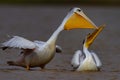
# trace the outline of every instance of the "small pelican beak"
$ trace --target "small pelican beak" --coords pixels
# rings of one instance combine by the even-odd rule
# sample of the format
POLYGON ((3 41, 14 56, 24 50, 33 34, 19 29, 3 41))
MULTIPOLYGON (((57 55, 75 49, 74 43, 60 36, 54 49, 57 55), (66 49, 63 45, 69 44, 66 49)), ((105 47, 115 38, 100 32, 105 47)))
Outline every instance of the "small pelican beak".
POLYGON ((78 28, 88 28, 97 29, 97 26, 84 14, 80 8, 73 8, 68 15, 70 16, 67 16, 67 19, 65 24, 64 25, 64 29, 67 30, 78 28))
POLYGON ((87 38, 85 44, 86 42, 86 47, 89 48, 92 43, 93 43, 95 39, 98 35, 103 29, 105 26, 106 25, 103 25, 101 26, 97 29, 93 31, 93 33, 87 35, 87 38))

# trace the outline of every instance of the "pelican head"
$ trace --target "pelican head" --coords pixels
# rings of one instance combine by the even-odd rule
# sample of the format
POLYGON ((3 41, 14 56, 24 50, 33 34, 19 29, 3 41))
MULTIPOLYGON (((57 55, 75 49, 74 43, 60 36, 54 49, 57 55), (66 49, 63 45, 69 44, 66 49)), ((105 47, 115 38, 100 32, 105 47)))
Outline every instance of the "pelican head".
POLYGON ((85 40, 85 47, 87 48, 91 47, 90 46, 94 41, 98 34, 102 31, 105 26, 106 25, 103 25, 101 26, 97 29, 91 34, 88 34, 85 40))
POLYGON ((64 30, 68 30, 78 28, 86 28, 97 29, 97 26, 86 16, 80 8, 75 8, 77 7, 74 8, 68 12, 67 16, 65 17, 62 23, 64 26, 64 30))

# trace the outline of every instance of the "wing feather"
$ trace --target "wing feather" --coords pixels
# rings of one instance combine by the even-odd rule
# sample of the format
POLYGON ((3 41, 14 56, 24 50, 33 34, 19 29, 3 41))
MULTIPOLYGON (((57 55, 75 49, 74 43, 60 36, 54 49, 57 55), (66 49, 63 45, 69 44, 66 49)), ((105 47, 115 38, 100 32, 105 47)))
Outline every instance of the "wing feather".
POLYGON ((17 48, 28 49, 32 49, 36 47, 34 43, 33 42, 22 37, 16 36, 12 36, 14 37, 9 40, 3 43, 2 42, 2 47, 6 47, 17 48))
POLYGON ((95 61, 98 68, 101 68, 102 64, 102 63, 97 55, 98 54, 96 54, 92 51, 91 53, 95 61))

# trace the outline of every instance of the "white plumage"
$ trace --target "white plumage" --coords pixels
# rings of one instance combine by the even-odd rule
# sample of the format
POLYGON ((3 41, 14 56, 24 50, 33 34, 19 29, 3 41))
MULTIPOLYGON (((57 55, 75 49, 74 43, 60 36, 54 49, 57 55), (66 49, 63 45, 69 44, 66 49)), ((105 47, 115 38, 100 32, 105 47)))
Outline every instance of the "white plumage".
POLYGON ((37 46, 34 44, 35 43, 22 37, 16 36, 12 36, 14 37, 9 40, 9 41, 2 43, 3 46, 15 48, 19 48, 22 49, 20 48, 27 49, 33 49, 37 46))
POLYGON ((43 46, 46 45, 46 42, 41 41, 37 41, 37 40, 33 42, 22 37, 16 36, 12 36, 14 37, 9 40, 3 43, 2 42, 2 47, 3 49, 10 48, 17 48, 21 49, 23 54, 21 54, 20 58, 18 60, 14 61, 8 61, 8 64, 11 65, 21 66, 23 67, 27 66, 27 69, 29 69, 29 67, 38 67, 36 66, 43 68, 44 68, 45 64, 49 62, 49 60, 51 60, 54 55, 54 54, 50 56, 49 55, 49 53, 53 53, 55 52, 55 48, 56 46, 56 52, 62 52, 62 51, 61 47, 57 45, 54 47, 55 46, 51 46, 54 48, 52 50, 48 49, 50 47, 46 47, 51 45, 48 44, 47 46, 43 46), (42 56, 46 56, 43 58, 42 56), (44 59, 45 58, 48 58, 46 59, 44 60, 44 59), (46 55, 47 53, 48 55, 46 55), (42 61, 43 59, 44 61, 42 61))
POLYGON ((86 37, 84 42, 83 45, 83 50, 82 51, 78 50, 76 51, 72 58, 71 63, 72 66, 74 70, 79 71, 96 71, 100 69, 102 65, 102 64, 99 58, 96 53, 92 52, 94 51, 89 51, 88 49, 89 47, 93 42, 99 33, 103 30, 104 26, 105 25, 101 26, 97 29, 94 31, 93 32, 93 33, 87 35, 87 37, 86 37))
POLYGON ((84 55, 81 50, 77 50, 73 56, 71 62, 71 66, 72 64, 73 69, 77 69, 79 65, 80 65, 84 58, 84 55))
POLYGON ((91 53, 93 57, 97 67, 100 69, 102 65, 102 64, 98 56, 95 52, 92 51, 91 53), (97 62, 96 63, 96 61, 97 61, 97 62))
POLYGON ((79 71, 95 71, 100 69, 102 65, 101 61, 100 60, 97 55, 98 54, 93 53, 95 52, 90 52, 84 45, 83 48, 83 53, 79 50, 76 52, 75 53, 72 58, 71 63, 72 66, 74 70, 79 71))

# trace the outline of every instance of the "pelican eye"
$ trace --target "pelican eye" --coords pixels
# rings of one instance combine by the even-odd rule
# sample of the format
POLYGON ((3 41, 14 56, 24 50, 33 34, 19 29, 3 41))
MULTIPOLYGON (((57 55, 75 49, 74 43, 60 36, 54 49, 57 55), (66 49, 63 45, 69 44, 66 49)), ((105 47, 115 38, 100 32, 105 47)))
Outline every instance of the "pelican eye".
POLYGON ((76 11, 81 12, 81 10, 79 9, 76 11))

